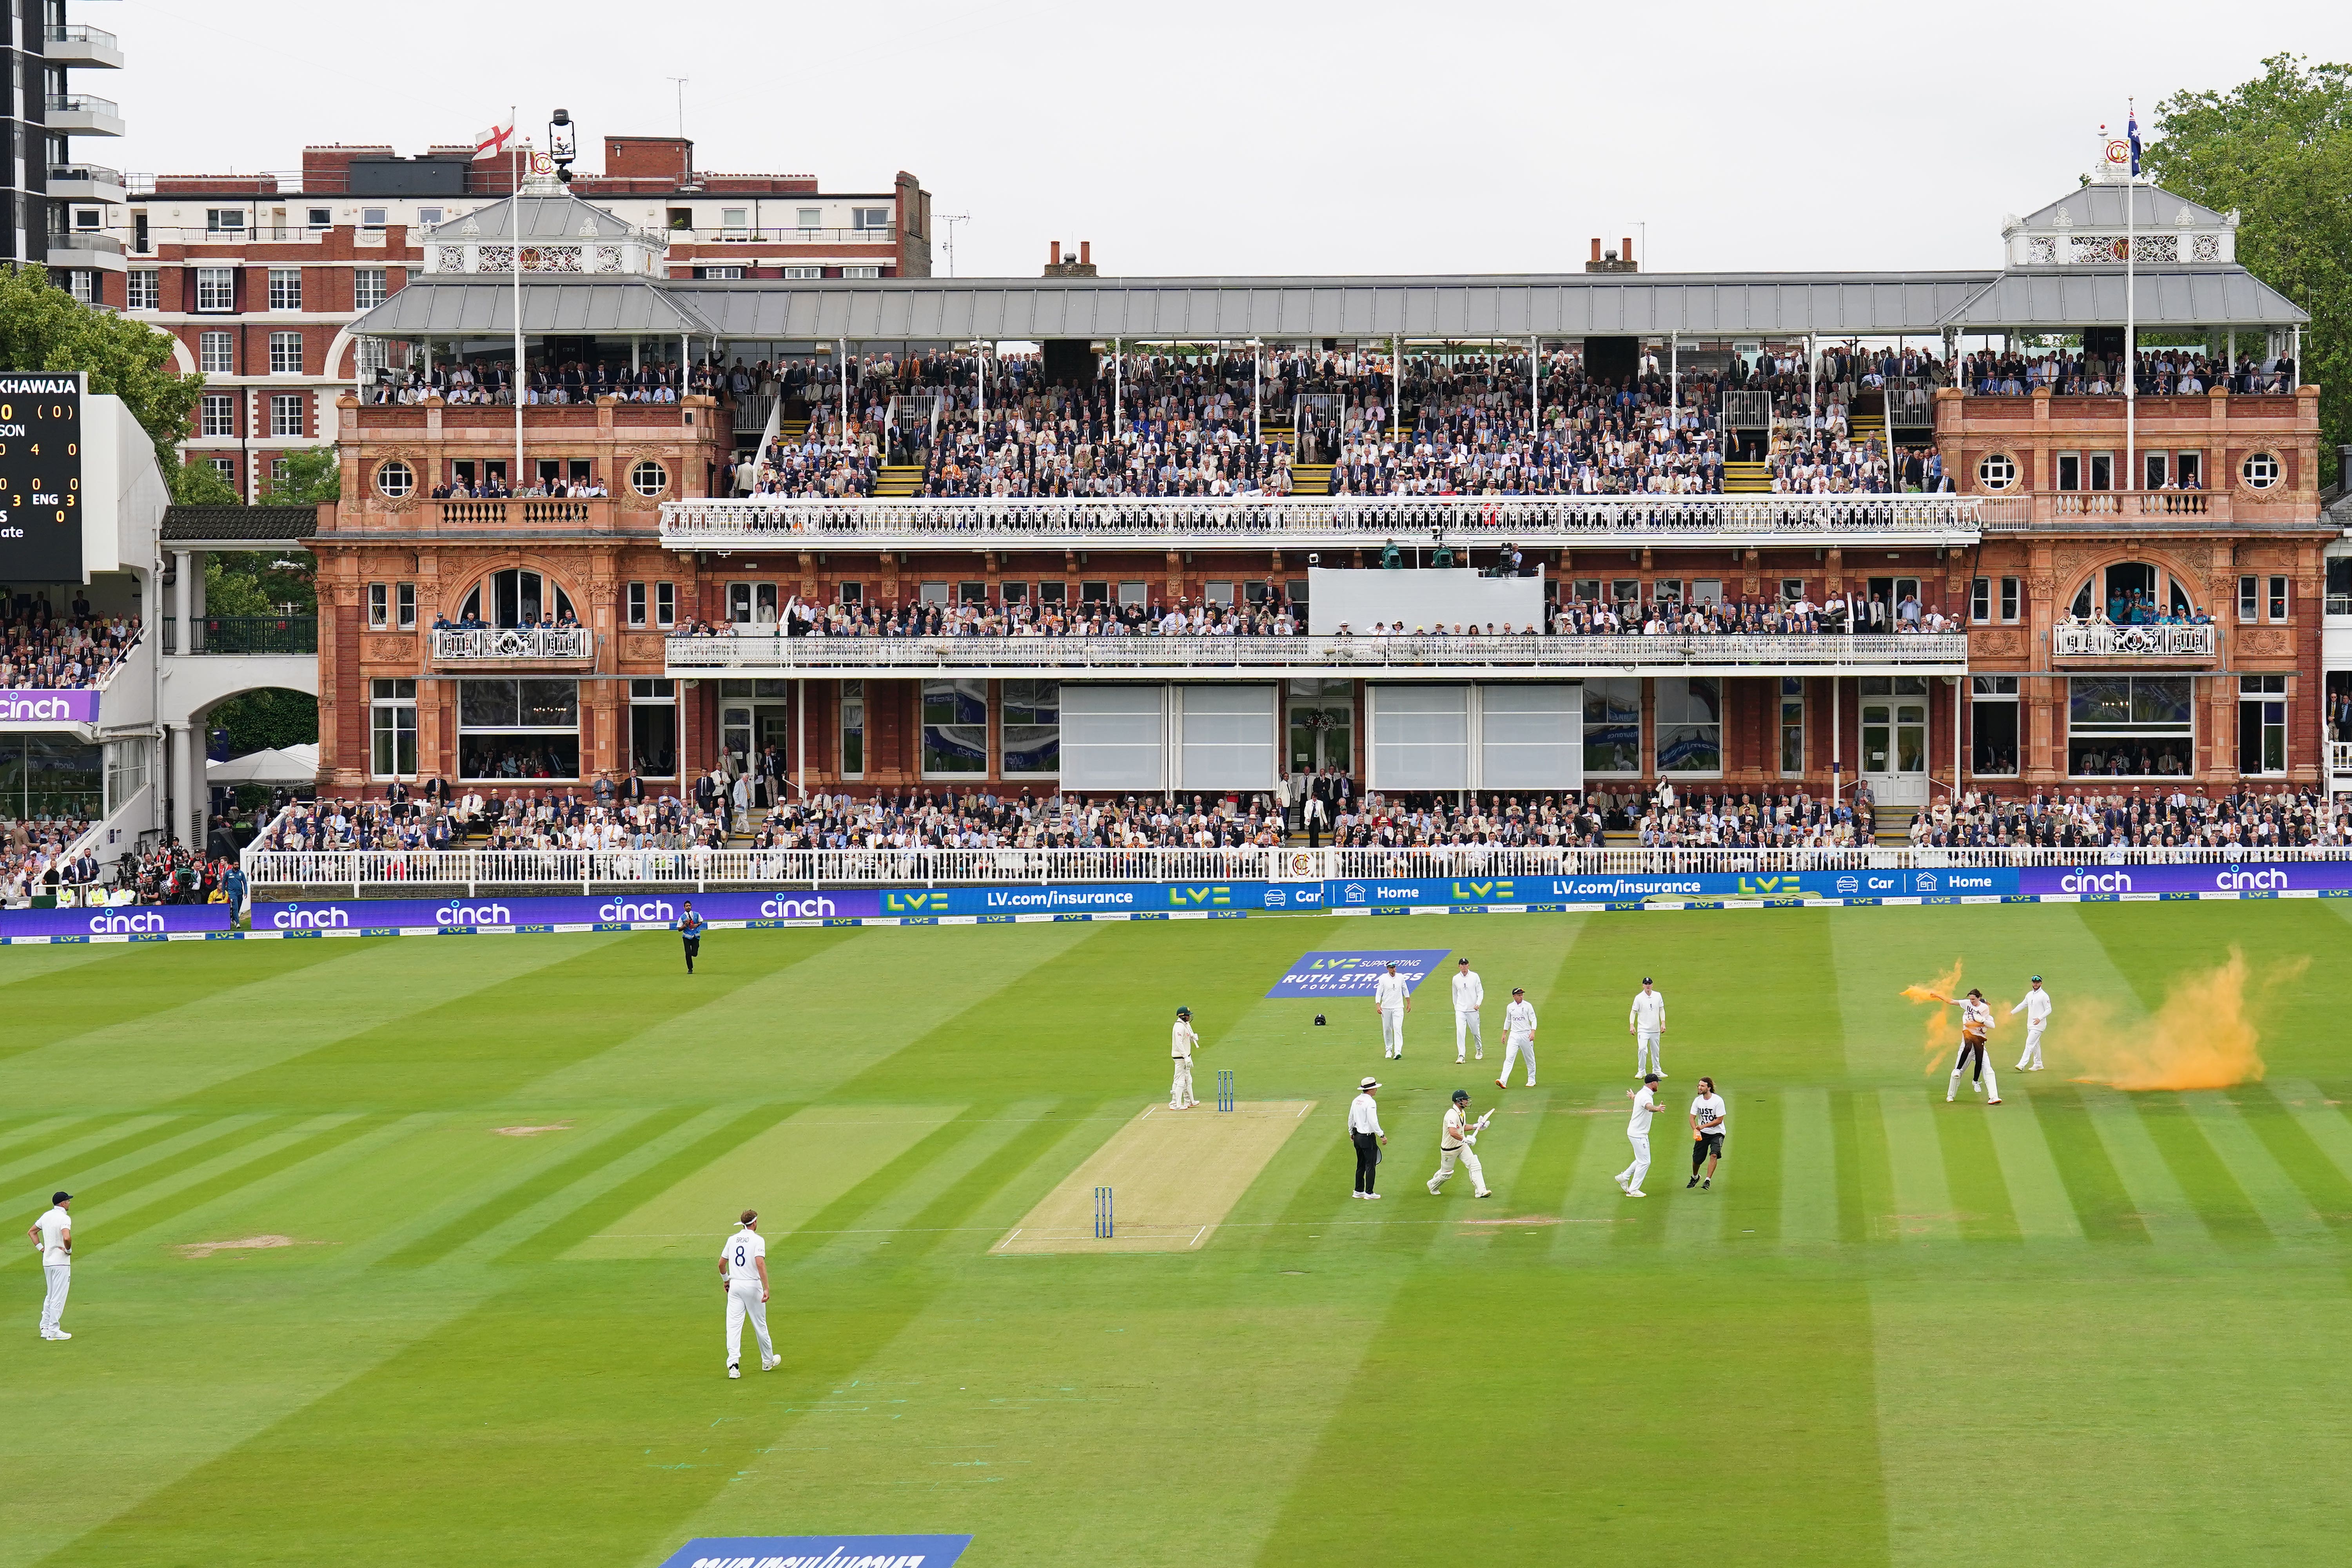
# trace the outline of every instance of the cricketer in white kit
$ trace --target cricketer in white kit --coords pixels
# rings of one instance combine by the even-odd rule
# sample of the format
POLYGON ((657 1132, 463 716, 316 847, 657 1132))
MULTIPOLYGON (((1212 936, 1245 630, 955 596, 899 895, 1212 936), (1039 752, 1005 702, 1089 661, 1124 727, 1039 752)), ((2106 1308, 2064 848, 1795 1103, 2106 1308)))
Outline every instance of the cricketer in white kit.
POLYGON ((719 1267, 727 1298, 726 1329, 727 1376, 740 1378, 740 1354, 743 1323, 748 1315, 755 1331, 762 1371, 772 1371, 782 1362, 774 1352, 764 1308, 769 1296, 764 1239, 756 1232, 758 1211, 747 1208, 740 1216, 739 1230, 725 1242, 719 1267))
POLYGON ((1468 1171, 1474 1183, 1474 1197, 1484 1198, 1491 1194, 1483 1178, 1483 1169, 1472 1147, 1486 1119, 1474 1125, 1468 1121, 1468 1091, 1456 1089, 1444 1114, 1441 1134, 1441 1160, 1439 1167, 1426 1185, 1433 1195, 1438 1194, 1444 1183, 1454 1174, 1457 1162, 1468 1171))
POLYGON ((1525 1000, 1524 988, 1514 988, 1511 1001, 1505 1012, 1507 1044, 1504 1064, 1496 1086, 1507 1088, 1507 1080, 1515 1062, 1523 1051, 1526 1061, 1526 1087, 1535 1087, 1537 1068, 1535 1040, 1538 1021, 1535 1007, 1525 1000))
POLYGON ((1373 999, 1381 1018, 1384 1058, 1401 1058, 1403 1053, 1403 1019, 1411 1005, 1410 983, 1398 973, 1395 962, 1390 961, 1386 973, 1375 981, 1373 999))
POLYGON ((1627 1091, 1633 1102, 1627 1134, 1633 1152, 1632 1163, 1613 1179, 1628 1197, 1646 1197, 1640 1185, 1651 1164, 1650 1127, 1659 1104, 1654 1089, 1659 1076, 1646 1073, 1641 1089, 1627 1091))
POLYGON ((1172 1077, 1170 1108, 1173 1110, 1188 1109, 1198 1104, 1192 1091, 1192 1055, 1198 1045, 1198 1037, 1191 1023, 1191 1012, 1188 1006, 1177 1008, 1171 1040, 1172 1077))
POLYGON ((1457 1064, 1465 1061, 1465 1046, 1475 1050, 1477 1059, 1483 1060, 1483 1042, 1479 1010, 1483 1005, 1483 982, 1465 957, 1458 960, 1456 973, 1452 980, 1452 996, 1456 1024, 1457 1064))
POLYGON ((2049 994, 2042 988, 2042 976, 2032 975, 2028 994, 2011 1009, 2011 1016, 2023 1012, 2027 1022, 2025 1044, 2017 1068, 2021 1071, 2043 1070, 2042 1043, 2046 1024, 2054 1008, 2049 994))
POLYGON ((70 1194, 61 1190, 53 1194, 53 1205, 28 1229, 27 1236, 39 1250, 45 1275, 45 1297, 39 1321, 40 1337, 46 1341, 66 1341, 73 1337, 61 1327, 61 1319, 69 1289, 72 1235, 69 1213, 70 1194))
POLYGON ((1629 1016, 1629 1031, 1637 1040, 1636 1076, 1654 1071, 1661 1079, 1666 1076, 1663 1064, 1662 1044, 1665 1025, 1665 1006, 1662 994, 1654 989, 1651 977, 1645 976, 1633 1002, 1629 1016))

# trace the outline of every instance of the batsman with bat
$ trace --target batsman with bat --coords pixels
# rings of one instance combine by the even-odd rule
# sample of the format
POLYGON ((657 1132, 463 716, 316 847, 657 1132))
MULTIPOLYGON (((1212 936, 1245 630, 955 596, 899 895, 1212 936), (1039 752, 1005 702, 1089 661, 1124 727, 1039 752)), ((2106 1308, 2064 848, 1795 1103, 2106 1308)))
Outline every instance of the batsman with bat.
POLYGON ((1491 1195, 1483 1179, 1483 1171, 1472 1146, 1491 1120, 1492 1110, 1483 1115, 1473 1124, 1468 1121, 1470 1096, 1466 1090, 1459 1089, 1453 1092, 1451 1104, 1445 1112, 1441 1137, 1441 1164, 1427 1184, 1431 1195, 1439 1195, 1442 1184, 1454 1174, 1457 1161, 1468 1170, 1474 1184, 1474 1197, 1484 1198, 1491 1195))

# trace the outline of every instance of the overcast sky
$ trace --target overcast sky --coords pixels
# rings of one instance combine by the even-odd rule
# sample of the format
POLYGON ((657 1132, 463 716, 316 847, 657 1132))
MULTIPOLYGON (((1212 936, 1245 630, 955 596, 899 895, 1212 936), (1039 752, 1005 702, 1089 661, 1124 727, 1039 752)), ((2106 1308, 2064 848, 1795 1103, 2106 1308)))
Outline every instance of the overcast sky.
POLYGON ((604 135, 675 132, 685 76, 684 125, 705 171, 814 174, 827 192, 885 191, 898 168, 917 174, 954 226, 960 275, 1035 275, 1052 239, 1088 239, 1106 274, 1509 272, 1577 269, 1593 237, 1646 233, 1645 270, 1983 268, 1997 265, 2000 220, 2062 195, 2093 160, 2096 130, 2179 89, 2226 89, 2279 51, 2352 60, 2352 4, 1971 0, 1958 5, 1619 4, 1231 4, 1217 0, 1159 6, 982 0, 790 6, 645 0, 404 0, 388 6, 329 0, 72 0, 71 18, 119 33, 130 68, 77 73, 76 88, 119 100, 131 133, 119 149, 83 141, 79 155, 139 173, 297 170, 306 142, 389 142, 404 154, 465 139, 517 103, 528 136, 561 104, 579 121, 583 167, 600 167, 604 135))

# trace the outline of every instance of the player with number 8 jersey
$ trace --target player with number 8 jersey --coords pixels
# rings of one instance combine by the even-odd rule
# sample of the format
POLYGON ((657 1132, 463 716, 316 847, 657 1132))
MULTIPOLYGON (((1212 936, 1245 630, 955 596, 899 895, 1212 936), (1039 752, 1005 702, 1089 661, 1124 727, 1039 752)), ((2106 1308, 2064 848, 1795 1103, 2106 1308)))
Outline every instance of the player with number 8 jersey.
POLYGON ((724 1244, 719 1268, 727 1298, 726 1332, 727 1376, 740 1378, 740 1352, 743 1323, 748 1315, 755 1331, 762 1371, 772 1371, 782 1361, 774 1352, 766 1319, 765 1306, 769 1294, 764 1240, 757 1231, 758 1211, 746 1208, 740 1216, 739 1228, 724 1244))

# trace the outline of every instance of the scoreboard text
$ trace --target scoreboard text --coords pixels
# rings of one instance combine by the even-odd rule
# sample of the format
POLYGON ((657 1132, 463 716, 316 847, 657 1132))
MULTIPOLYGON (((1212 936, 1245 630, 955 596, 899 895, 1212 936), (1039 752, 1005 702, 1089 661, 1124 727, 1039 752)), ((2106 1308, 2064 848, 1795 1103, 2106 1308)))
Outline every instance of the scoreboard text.
POLYGON ((0 374, 0 584, 79 583, 83 577, 82 514, 81 376, 73 374, 0 374))

